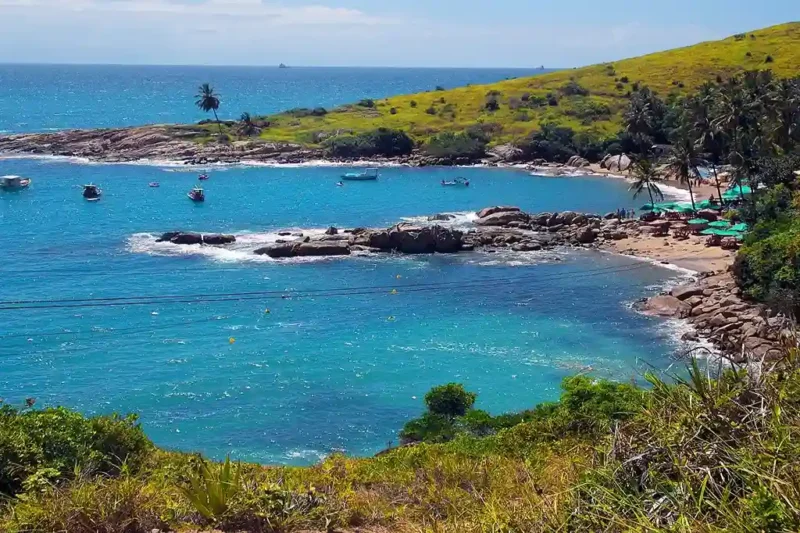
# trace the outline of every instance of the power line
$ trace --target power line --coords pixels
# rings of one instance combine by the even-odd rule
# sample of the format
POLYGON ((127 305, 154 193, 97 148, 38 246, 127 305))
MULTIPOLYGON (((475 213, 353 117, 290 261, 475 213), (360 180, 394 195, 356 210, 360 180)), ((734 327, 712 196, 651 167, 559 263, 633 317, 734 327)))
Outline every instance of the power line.
POLYGON ((200 296, 184 295, 162 295, 56 300, 34 300, 0 301, 0 311, 11 310, 44 309, 68 309, 98 307, 112 307, 165 304, 219 303, 221 302, 318 297, 356 296, 367 295, 392 289, 404 292, 434 291, 473 286, 487 286, 527 281, 549 281, 554 279, 587 277, 636 270, 648 266, 645 262, 621 267, 609 267, 576 273, 559 273, 548 276, 534 275, 500 278, 486 278, 481 280, 395 285, 298 290, 268 291, 255 291, 239 293, 219 293, 200 296))

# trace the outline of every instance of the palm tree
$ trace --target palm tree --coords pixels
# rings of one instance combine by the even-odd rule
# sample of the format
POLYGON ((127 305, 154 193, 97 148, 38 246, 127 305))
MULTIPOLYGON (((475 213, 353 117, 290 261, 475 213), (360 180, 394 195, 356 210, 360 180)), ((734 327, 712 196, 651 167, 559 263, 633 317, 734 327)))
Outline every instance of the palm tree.
POLYGON ((221 123, 217 115, 217 111, 220 106, 220 100, 219 95, 215 93, 212 87, 208 83, 204 83, 199 87, 197 96, 195 96, 197 99, 195 103, 197 107, 198 107, 205 112, 213 111, 215 119, 219 127, 220 135, 222 132, 221 123))
POLYGON ((664 196, 657 183, 661 178, 656 174, 654 166, 651 160, 647 158, 643 158, 636 161, 633 168, 633 182, 629 188, 629 191, 634 191, 633 198, 637 198, 640 194, 646 190, 649 195, 651 206, 654 205, 654 195, 663 201, 664 196))
POLYGON ((242 135, 246 136, 250 136, 254 135, 259 132, 259 129, 253 121, 251 116, 249 112, 244 112, 240 117, 240 122, 239 131, 242 135))
POLYGON ((678 181, 688 185, 692 206, 692 210, 696 211, 692 181, 694 179, 698 179, 700 175, 698 168, 702 162, 697 153, 694 140, 684 130, 678 133, 676 141, 673 145, 668 159, 666 164, 666 168, 669 173, 677 177, 678 181))
POLYGON ((723 206, 723 200, 718 176, 717 167, 721 159, 724 148, 725 138, 724 134, 713 120, 713 108, 717 93, 716 89, 712 84, 708 83, 701 86, 697 96, 688 100, 687 107, 690 118, 688 119, 689 127, 693 128, 698 134, 698 144, 708 156, 706 163, 711 166, 720 203, 723 206))

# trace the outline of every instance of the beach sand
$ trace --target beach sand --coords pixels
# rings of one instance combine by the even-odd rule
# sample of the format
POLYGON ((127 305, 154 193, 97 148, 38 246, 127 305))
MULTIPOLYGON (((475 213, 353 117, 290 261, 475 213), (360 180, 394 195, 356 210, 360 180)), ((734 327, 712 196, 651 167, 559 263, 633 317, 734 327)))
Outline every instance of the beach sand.
POLYGON ((698 272, 713 272, 726 271, 733 263, 736 251, 723 250, 719 247, 705 247, 706 237, 692 236, 686 240, 677 240, 672 237, 655 237, 642 235, 638 237, 608 242, 604 248, 610 251, 625 255, 630 255, 663 263, 698 272))

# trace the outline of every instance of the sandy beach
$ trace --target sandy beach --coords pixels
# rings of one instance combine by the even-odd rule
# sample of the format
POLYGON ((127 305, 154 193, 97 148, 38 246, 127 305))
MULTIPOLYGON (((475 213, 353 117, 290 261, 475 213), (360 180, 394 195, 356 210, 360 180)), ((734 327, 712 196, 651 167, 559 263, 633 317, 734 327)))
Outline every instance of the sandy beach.
POLYGON ((604 248, 615 253, 634 256, 676 266, 697 272, 717 272, 727 270, 733 263, 735 251, 724 250, 719 247, 705 247, 705 237, 693 236, 686 240, 680 241, 671 237, 655 237, 644 235, 634 238, 630 238, 618 241, 610 241, 605 244, 604 248))

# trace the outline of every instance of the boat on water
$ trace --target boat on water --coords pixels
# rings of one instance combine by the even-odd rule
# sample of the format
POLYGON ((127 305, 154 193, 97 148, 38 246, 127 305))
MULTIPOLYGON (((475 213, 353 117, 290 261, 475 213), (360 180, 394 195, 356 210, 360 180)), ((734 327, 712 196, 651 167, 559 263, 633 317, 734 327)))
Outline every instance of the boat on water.
POLYGON ((378 168, 369 168, 362 172, 355 172, 347 173, 341 176, 341 180, 352 181, 369 181, 378 179, 378 168))
POLYGON ((462 177, 458 177, 450 181, 442 180, 441 183, 442 186, 457 187, 469 187, 470 181, 462 177))
POLYGON ((29 187, 32 181, 31 179, 15 175, 8 175, 0 177, 0 189, 7 191, 15 191, 25 189, 29 187))
POLYGON ((159 182, 150 182, 149 185, 149 187, 153 188, 157 188, 161 186, 160 185, 159 182))
POLYGON ((194 187, 187 195, 192 201, 197 202, 204 202, 205 198, 204 190, 199 187, 194 187))
POLYGON ((209 177, 206 173, 199 175, 198 179, 201 181, 205 181, 209 179, 209 177))
POLYGON ((83 186, 83 190, 82 197, 88 201, 99 201, 102 194, 102 190, 97 186, 93 184, 88 184, 83 186))

